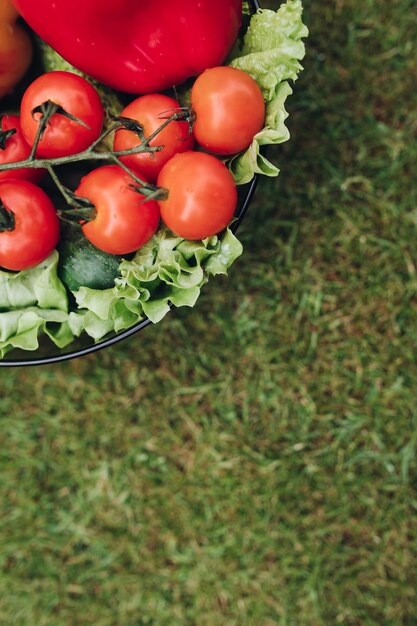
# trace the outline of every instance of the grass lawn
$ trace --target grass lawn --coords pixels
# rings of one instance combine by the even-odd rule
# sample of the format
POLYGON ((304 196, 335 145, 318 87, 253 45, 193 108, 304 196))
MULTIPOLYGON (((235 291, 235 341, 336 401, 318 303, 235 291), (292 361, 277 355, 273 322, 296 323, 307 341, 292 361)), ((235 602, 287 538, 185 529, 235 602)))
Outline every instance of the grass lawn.
POLYGON ((274 152, 282 176, 262 182, 240 233, 246 251, 227 277, 211 280, 194 310, 180 310, 121 345, 90 357, 49 368, 0 371, 0 626, 376 626, 417 626, 417 273, 417 187, 415 179, 417 156, 417 24, 413 0, 305 0, 305 17, 311 31, 304 73, 289 104, 292 141, 274 152))

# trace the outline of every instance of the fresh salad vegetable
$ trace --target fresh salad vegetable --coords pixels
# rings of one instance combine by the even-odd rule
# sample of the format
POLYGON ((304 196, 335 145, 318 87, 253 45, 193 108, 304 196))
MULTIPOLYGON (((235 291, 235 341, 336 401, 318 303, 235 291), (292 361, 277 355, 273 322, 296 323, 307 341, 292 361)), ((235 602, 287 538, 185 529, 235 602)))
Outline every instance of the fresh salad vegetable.
POLYGON ((222 63, 236 39, 241 22, 242 0, 147 0, 35 0, 14 0, 16 7, 35 32, 74 66, 104 83, 119 90, 137 94, 150 93, 168 88, 200 73, 205 69, 222 63))
POLYGON ((86 198, 92 202, 91 216, 85 219, 85 210, 81 219, 82 229, 87 239, 99 249, 110 254, 119 255, 125 255, 136 251, 149 241, 156 231, 159 223, 160 213, 156 200, 146 200, 138 194, 138 186, 133 178, 118 165, 108 165, 93 170, 83 178, 75 193, 82 198, 86 198))
POLYGON ((92 85, 85 79, 73 73, 56 71, 45 73, 38 78, 29 86, 24 95, 21 104, 20 117, 21 127, 26 140, 30 145, 34 144, 40 126, 39 121, 42 114, 42 106, 49 104, 53 112, 37 144, 36 155, 45 158, 50 158, 71 155, 82 151, 87 148, 99 137, 102 127, 104 116, 104 111, 99 95, 92 85))
MULTIPOLYGON (((194 137, 186 120, 180 121, 171 120, 150 142, 149 146, 164 146, 160 152, 136 154, 120 158, 128 166, 144 175, 150 182, 155 182, 161 169, 176 153, 192 150, 195 143, 194 137)), ((175 99, 163 94, 148 94, 134 100, 121 112, 121 116, 132 119, 141 125, 143 133, 143 137, 148 138, 159 129, 164 120, 169 118, 171 112, 179 109, 180 105, 175 99)), ((140 143, 141 137, 135 132, 124 129, 116 131, 114 138, 114 151, 132 149, 140 143)))
POLYGON ((103 252, 90 243, 76 224, 67 224, 63 229, 63 235, 58 247, 59 256, 58 275, 67 289, 72 292, 78 291, 82 286, 97 290, 108 289, 113 287, 116 278, 119 274, 119 266, 122 261, 123 257, 103 252))
POLYGON ((9 270, 21 270, 33 267, 46 259, 57 245, 59 238, 59 222, 55 208, 46 193, 29 181, 8 179, 0 182, 0 266, 9 270))
POLYGON ((237 184, 244 184, 250 181, 255 174, 277 176, 280 170, 266 158, 261 146, 281 144, 289 139, 289 132, 285 124, 288 114, 285 109, 285 103, 288 96, 292 94, 292 89, 287 80, 295 81, 302 68, 300 61, 305 57, 305 46, 302 40, 308 36, 308 30, 302 21, 302 13, 303 9, 301 0, 287 0, 277 11, 265 10, 258 11, 251 19, 250 25, 244 39, 244 46, 236 51, 230 65, 244 71, 254 78, 260 87, 266 101, 266 114, 264 128, 256 134, 249 148, 243 153, 233 158, 229 164, 237 184))
MULTIPOLYGON (((0 280, 0 358, 16 347, 33 350, 38 346, 38 335, 45 332, 60 349, 84 332, 97 341, 111 332, 123 331, 146 317, 156 323, 174 306, 193 306, 210 276, 226 272, 243 248, 230 229, 237 204, 237 185, 250 181, 257 172, 273 176, 279 171, 261 152, 262 145, 280 143, 287 139, 285 100, 292 90, 287 80, 295 80, 301 67, 307 30, 302 21, 302 0, 287 0, 277 12, 262 10, 252 17, 244 41, 237 41, 225 67, 214 63, 191 84, 179 87, 181 97, 157 93, 136 97, 126 106, 118 105, 110 114, 100 86, 73 72, 67 64, 60 69, 60 58, 53 50, 54 70, 34 80, 23 96, 20 117, 2 116, 0 135, 0 280), (14 177, 14 172, 35 172, 46 168, 49 175, 43 188, 14 177), (13 146, 22 128, 27 149, 10 158, 13 146), (54 183, 57 189, 53 203, 45 193, 54 183), (39 230, 35 217, 41 209, 46 211, 39 230), (64 222, 59 235, 58 217, 64 222), (21 200, 26 189, 27 203, 21 200), (107 120, 102 129, 104 112, 107 120)), ((199 2, 203 17, 206 2, 199 2)), ((61 11, 59 0, 53 4, 61 11)))
POLYGON ((208 151, 218 155, 230 155, 238 153, 248 148, 256 134, 263 128, 265 120, 265 106, 264 97, 260 88, 255 80, 245 72, 239 69, 226 66, 221 66, 205 70, 196 80, 191 91, 191 104, 196 116, 193 130, 197 142, 208 151))
POLYGON ((215 157, 205 153, 190 151, 175 155, 162 169, 158 178, 158 185, 169 190, 168 197, 159 201, 162 219, 167 226, 178 236, 191 240, 205 239, 218 233, 225 229, 233 217, 237 204, 237 191, 232 175, 225 165, 215 157))

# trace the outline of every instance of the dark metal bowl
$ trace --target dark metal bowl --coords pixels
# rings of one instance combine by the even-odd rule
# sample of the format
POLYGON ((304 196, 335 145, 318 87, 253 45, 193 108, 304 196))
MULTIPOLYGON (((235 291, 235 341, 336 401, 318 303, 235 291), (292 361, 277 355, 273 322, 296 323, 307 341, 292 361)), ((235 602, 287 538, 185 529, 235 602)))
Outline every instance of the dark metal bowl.
MULTIPOLYGON (((48 337, 40 337, 40 345, 36 352, 36 356, 30 352, 16 349, 11 352, 11 356, 0 361, 0 367, 12 367, 48 364, 55 363, 75 358, 89 354, 113 345, 126 338, 136 333, 152 323, 146 318, 128 329, 118 333, 112 333, 108 335, 103 339, 97 342, 85 334, 74 340, 67 348, 59 349, 48 337)), ((258 177, 257 176, 249 183, 240 187, 238 191, 239 195, 238 207, 236 213, 236 219, 231 228, 233 232, 237 231, 243 219, 248 208, 256 188, 258 177)), ((253 13, 261 6, 258 0, 250 0, 250 6, 253 13)))

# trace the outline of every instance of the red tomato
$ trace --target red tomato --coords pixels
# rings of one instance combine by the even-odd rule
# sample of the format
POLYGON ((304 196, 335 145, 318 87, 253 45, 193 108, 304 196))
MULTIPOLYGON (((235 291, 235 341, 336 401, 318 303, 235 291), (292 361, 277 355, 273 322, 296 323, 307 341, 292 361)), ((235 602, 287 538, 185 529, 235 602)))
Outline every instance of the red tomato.
POLYGON ((94 219, 83 224, 82 229, 88 240, 99 249, 114 255, 128 254, 137 250, 149 241, 157 229, 160 215, 158 204, 155 200, 147 200, 139 193, 132 189, 129 185, 137 183, 122 168, 116 165, 109 165, 95 169, 84 177, 76 191, 77 195, 88 199, 95 205, 97 213, 94 219))
POLYGON ((223 155, 235 154, 244 150, 250 145, 255 134, 263 128, 265 120, 265 102, 261 91, 255 80, 244 71, 232 67, 222 66, 206 70, 196 79, 191 92, 191 103, 196 115, 196 121, 193 129, 195 138, 200 145, 214 154, 223 155))
POLYGON ((99 95, 95 89, 87 80, 70 72, 56 71, 43 74, 29 86, 24 95, 21 104, 21 126, 27 142, 32 146, 35 140, 39 124, 40 113, 32 114, 33 109, 50 100, 60 106, 68 113, 81 120, 84 124, 74 121, 59 113, 53 115, 38 146, 36 154, 38 157, 51 158, 75 154, 86 149, 99 137, 102 127, 104 115, 103 107, 99 95))
POLYGON ((59 237, 59 221, 53 204, 45 192, 29 181, 11 180, 0 181, 0 266, 7 269, 17 271, 30 268, 36 266, 49 256, 57 244, 59 237))
MULTIPOLYGON (((176 153, 191 150, 194 145, 194 137, 189 131, 189 124, 185 121, 172 121, 150 142, 150 146, 164 146, 163 150, 153 153, 141 153, 120 158, 129 167, 144 174, 150 182, 154 182, 164 164, 176 153)), ((160 94, 150 94, 138 98, 129 104, 122 112, 121 116, 130 118, 139 122, 143 128, 146 139, 162 125, 166 117, 172 115, 179 106, 178 102, 168 96, 160 94)), ((114 147, 115 151, 131 149, 142 143, 135 132, 124 130, 115 132, 114 147)))
MULTIPOLYGON (((0 126, 0 132, 15 129, 15 133, 7 138, 4 149, 0 149, 0 165, 12 163, 25 160, 29 157, 31 150, 30 146, 26 141, 21 130, 19 116, 13 115, 5 115, 1 117, 0 126)), ((22 168, 24 169, 9 170, 0 172, 0 180, 11 179, 23 179, 35 183, 40 181, 46 170, 31 168, 22 168)))
POLYGON ((177 236, 192 240, 203 239, 218 233, 224 229, 232 219, 237 203, 237 192, 235 182, 230 172, 222 162, 209 154, 198 152, 186 152, 175 156, 163 167, 157 181, 158 185, 169 190, 169 199, 159 202, 163 221, 177 236))

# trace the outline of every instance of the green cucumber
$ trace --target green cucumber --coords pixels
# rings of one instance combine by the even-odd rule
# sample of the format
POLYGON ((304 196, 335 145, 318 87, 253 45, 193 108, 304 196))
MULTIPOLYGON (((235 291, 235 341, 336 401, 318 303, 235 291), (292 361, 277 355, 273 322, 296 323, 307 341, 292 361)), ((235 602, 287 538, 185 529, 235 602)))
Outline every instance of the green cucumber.
POLYGON ((115 279, 119 273, 119 266, 123 257, 109 254, 100 250, 88 241, 79 226, 67 226, 62 234, 58 249, 59 255, 58 274, 65 286, 71 291, 75 292, 82 286, 88 287, 92 289, 107 289, 113 287, 115 279))

